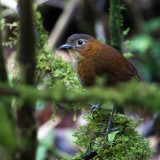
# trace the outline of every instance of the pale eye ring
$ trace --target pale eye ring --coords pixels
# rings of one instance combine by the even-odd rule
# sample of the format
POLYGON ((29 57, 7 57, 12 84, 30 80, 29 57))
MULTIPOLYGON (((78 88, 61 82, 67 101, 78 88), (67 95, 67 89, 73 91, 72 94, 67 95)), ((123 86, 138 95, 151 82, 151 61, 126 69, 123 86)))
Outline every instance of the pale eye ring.
POLYGON ((79 39, 81 40, 78 40, 77 44, 80 46, 84 44, 83 40, 79 39))

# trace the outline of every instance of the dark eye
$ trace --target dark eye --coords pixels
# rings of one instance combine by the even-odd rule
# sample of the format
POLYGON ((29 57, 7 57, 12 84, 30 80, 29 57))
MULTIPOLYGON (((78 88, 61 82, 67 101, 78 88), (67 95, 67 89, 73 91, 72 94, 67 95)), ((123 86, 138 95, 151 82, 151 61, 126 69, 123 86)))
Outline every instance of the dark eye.
POLYGON ((82 40, 78 40, 78 45, 82 45, 83 43, 83 41, 82 40))

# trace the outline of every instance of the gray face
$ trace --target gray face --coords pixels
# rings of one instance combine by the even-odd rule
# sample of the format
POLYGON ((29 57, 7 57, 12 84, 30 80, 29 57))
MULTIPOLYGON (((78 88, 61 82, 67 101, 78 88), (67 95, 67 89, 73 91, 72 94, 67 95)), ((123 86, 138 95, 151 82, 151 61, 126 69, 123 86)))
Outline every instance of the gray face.
POLYGON ((91 46, 89 40, 92 41, 95 39, 92 36, 84 34, 75 34, 71 36, 67 39, 67 43, 61 46, 60 45, 60 49, 67 49, 72 57, 73 59, 73 61, 77 62, 83 60, 86 55, 87 52, 86 51, 90 49, 91 46))
POLYGON ((77 49, 82 48, 83 45, 85 45, 87 40, 83 39, 80 39, 76 40, 71 42, 71 43, 67 41, 69 45, 70 43, 72 45, 74 49, 77 49))
MULTIPOLYGON (((81 39, 83 40, 86 40, 93 39, 93 37, 89 35, 85 34, 74 34, 67 39, 67 43, 71 44, 75 42, 79 42, 77 41, 81 39)), ((81 42, 80 41, 80 43, 81 43, 81 42)))
POLYGON ((73 62, 78 62, 84 59, 84 57, 80 54, 83 47, 84 44, 85 46, 86 41, 82 39, 79 40, 74 42, 73 42, 72 46, 73 48, 72 49, 68 49, 69 53, 71 56, 73 60, 73 62))
POLYGON ((80 40, 72 41, 72 44, 67 42, 67 43, 59 47, 61 49, 67 49, 73 60, 75 62, 81 61, 83 58, 80 54, 82 49, 82 46, 85 45, 86 41, 87 40, 81 39, 80 40))
POLYGON ((76 39, 71 41, 69 40, 68 39, 66 44, 63 44, 67 46, 66 47, 64 46, 67 50, 75 50, 80 52, 83 47, 87 42, 89 40, 83 39, 78 39, 76 40, 76 39))
POLYGON ((67 44, 71 45, 72 46, 75 51, 76 49, 76 51, 81 53, 81 52, 84 48, 88 41, 88 40, 93 39, 93 37, 89 35, 85 34, 74 34, 67 39, 67 44))
POLYGON ((89 39, 95 39, 91 36, 86 34, 74 34, 67 39, 67 43, 59 47, 59 49, 68 49, 66 50, 73 49, 77 49, 77 50, 81 48, 86 44, 89 39))

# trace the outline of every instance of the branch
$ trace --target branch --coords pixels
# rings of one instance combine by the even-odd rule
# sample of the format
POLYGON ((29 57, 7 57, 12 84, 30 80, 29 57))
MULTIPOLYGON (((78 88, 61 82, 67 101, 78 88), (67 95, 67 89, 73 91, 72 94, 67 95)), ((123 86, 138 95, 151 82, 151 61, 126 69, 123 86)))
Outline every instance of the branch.
MULTIPOLYGON (((19 0, 19 8, 20 26, 20 31, 19 36, 20 34, 19 45, 19 53, 18 58, 21 68, 21 73, 22 83, 29 85, 27 86, 34 85, 35 69, 36 64, 35 61, 35 41, 33 23, 33 7, 32 9, 33 4, 32 0, 19 0)), ((37 143, 37 138, 36 136, 37 132, 36 127, 36 123, 34 117, 34 99, 32 102, 27 99, 26 98, 22 106, 23 107, 18 108, 17 111, 17 122, 19 134, 20 137, 26 140, 27 143, 24 143, 24 141, 21 141, 21 145, 22 147, 18 149, 18 156, 15 158, 18 160, 34 160, 35 158, 37 143)))
MULTIPOLYGON (((5 62, 3 50, 2 45, 2 39, 1 26, 0 27, 0 81, 7 82, 8 81, 6 67, 5 66, 5 62)), ((1 12, 0 14, 0 20, 1 18, 1 12)), ((1 9, 1 4, 0 6, 0 11, 1 9)))
POLYGON ((20 34, 19 48, 19 52, 18 59, 21 65, 21 71, 24 83, 31 85, 35 84, 34 83, 35 69, 35 41, 33 23, 32 4, 32 0, 19 0, 19 4, 20 24, 20 31, 19 36, 20 34))
POLYGON ((51 49, 55 48, 60 39, 62 38, 64 33, 67 28, 67 27, 72 19, 74 15, 74 13, 77 7, 79 0, 71 0, 71 1, 67 7, 66 7, 61 15, 58 20, 55 26, 51 32, 49 37, 48 42, 49 47, 53 48, 51 49))
POLYGON ((81 104, 85 104, 89 102, 92 104, 93 100, 97 100, 102 102, 112 102, 116 104, 121 106, 125 104, 125 105, 129 105, 134 106, 135 111, 138 107, 142 107, 146 108, 147 107, 153 112, 159 111, 160 107, 160 91, 158 85, 154 84, 150 84, 143 82, 131 82, 133 81, 122 84, 114 88, 108 87, 100 87, 96 86, 92 88, 88 88, 82 93, 84 94, 80 94, 79 90, 73 89, 66 89, 66 87, 62 85, 58 85, 53 87, 52 89, 38 90, 34 87, 32 86, 24 85, 14 86, 14 88, 11 87, 6 84, 6 86, 4 83, 0 83, 0 96, 9 96, 7 97, 14 96, 20 98, 24 100, 33 101, 38 100, 49 101, 53 101, 57 103, 57 104, 61 102, 68 103, 74 103, 81 102, 81 104))

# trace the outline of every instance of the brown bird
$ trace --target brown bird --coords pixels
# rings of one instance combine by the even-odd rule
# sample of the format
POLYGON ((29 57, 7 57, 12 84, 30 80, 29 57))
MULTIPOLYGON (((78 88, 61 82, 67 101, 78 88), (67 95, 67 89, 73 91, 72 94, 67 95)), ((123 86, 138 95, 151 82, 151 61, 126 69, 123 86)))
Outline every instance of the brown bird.
MULTIPOLYGON (((94 85, 97 77, 101 77, 101 76, 106 78, 105 85, 108 86, 113 86, 120 82, 125 82, 135 77, 135 78, 139 79, 138 73, 137 72, 134 66, 121 54, 115 49, 111 47, 100 42, 93 37, 89 35, 85 34, 74 34, 67 39, 67 43, 59 47, 59 49, 67 49, 69 52, 73 60, 73 65, 76 71, 79 80, 81 84, 85 87, 94 85)), ((106 132, 105 137, 106 138, 111 129, 110 128, 115 108, 116 107, 113 107, 111 115, 106 132)), ((97 109, 101 104, 97 104, 99 105, 94 105, 90 108, 97 109)))
POLYGON ((95 84, 95 82, 96 78, 101 76, 106 77, 106 80, 105 85, 109 86, 113 86, 119 82, 125 82, 129 80, 134 77, 139 78, 138 74, 134 66, 121 54, 115 49, 111 47, 100 42, 93 37, 89 35, 85 34, 74 34, 67 39, 67 43, 59 47, 61 49, 67 49, 69 52, 73 60, 73 65, 76 71, 79 80, 83 87, 84 86, 91 86, 95 84))

